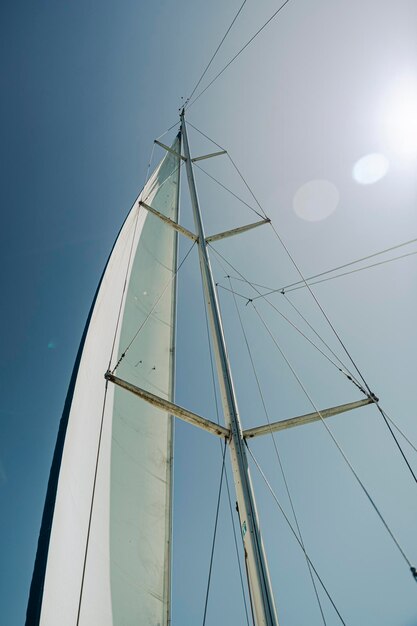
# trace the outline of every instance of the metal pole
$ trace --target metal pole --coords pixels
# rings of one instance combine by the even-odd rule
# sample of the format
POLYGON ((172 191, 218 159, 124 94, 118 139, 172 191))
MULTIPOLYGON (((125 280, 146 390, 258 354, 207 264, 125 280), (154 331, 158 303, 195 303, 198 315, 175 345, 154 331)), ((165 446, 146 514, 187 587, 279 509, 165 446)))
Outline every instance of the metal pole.
POLYGON ((211 333, 226 426, 230 429, 231 435, 229 442, 229 447, 234 480, 248 575, 248 584, 254 611, 256 626, 279 626, 270 580, 266 557, 261 536, 253 489, 251 481, 234 388, 230 369, 216 289, 213 278, 194 178, 186 127, 183 110, 180 115, 187 176, 198 242, 200 267, 211 333))

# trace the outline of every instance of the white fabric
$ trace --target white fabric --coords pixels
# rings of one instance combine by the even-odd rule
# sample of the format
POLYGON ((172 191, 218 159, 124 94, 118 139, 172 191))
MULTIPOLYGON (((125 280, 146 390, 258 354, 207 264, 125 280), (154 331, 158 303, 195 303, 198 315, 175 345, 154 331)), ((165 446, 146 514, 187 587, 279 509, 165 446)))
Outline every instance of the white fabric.
MULTIPOLYGON (((113 366, 168 284, 165 294, 131 346, 117 371, 117 375, 167 398, 171 398, 174 295, 173 277, 176 243, 176 235, 172 228, 150 215, 136 202, 125 223, 114 247, 100 288, 85 342, 72 402, 61 468, 49 550, 41 615, 41 626, 76 626, 83 566, 105 389, 104 374, 108 367, 133 237, 133 251, 112 364, 113 366)), ((170 490, 171 418, 109 382, 106 399, 93 511, 80 613, 79 626, 164 626, 166 622, 166 607, 169 591, 166 587, 167 551, 170 490)), ((177 217, 178 159, 168 152, 139 197, 172 219, 177 217)), ((174 151, 179 147, 176 139, 174 151)))

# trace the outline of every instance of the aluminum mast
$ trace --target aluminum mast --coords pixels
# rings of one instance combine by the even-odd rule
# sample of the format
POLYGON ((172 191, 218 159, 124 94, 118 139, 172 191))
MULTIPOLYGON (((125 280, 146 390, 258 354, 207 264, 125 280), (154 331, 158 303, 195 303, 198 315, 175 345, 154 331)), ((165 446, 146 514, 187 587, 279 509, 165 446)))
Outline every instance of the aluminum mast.
POLYGON ((241 531, 244 547, 248 582, 255 619, 256 626, 278 626, 278 621, 265 552, 262 540, 243 436, 224 335, 219 305, 209 257, 195 183, 183 109, 180 116, 187 176, 196 230, 198 237, 198 244, 200 267, 215 359, 226 425, 231 431, 229 447, 239 513, 241 531))

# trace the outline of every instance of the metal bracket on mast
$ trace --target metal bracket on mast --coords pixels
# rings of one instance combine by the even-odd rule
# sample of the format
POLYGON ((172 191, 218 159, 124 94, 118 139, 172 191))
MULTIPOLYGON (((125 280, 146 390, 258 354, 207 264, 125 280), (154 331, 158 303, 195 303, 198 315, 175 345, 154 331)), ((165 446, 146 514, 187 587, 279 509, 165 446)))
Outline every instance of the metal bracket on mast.
POLYGON ((167 400, 162 398, 113 375, 109 370, 105 375, 105 379, 130 392, 156 407, 204 430, 223 438, 228 439, 230 436, 230 430, 205 418, 167 400))
POLYGON ((225 150, 221 150, 223 151, 219 151, 198 157, 192 158, 191 160, 193 163, 198 161, 203 160, 214 157, 222 155, 227 154, 227 151, 225 150))
POLYGON ((243 437, 247 438, 251 438, 266 434, 283 430, 302 425, 308 424, 314 422, 348 411, 374 403, 373 398, 368 398, 363 400, 321 410, 320 413, 316 412, 275 422, 261 426, 243 430, 243 437))
POLYGON ((163 221, 182 234, 194 241, 198 241, 198 237, 190 231, 185 228, 164 215, 149 205, 144 202, 139 201, 139 205, 144 207, 148 211, 163 221))
POLYGON ((155 143, 167 151, 179 158, 185 161, 188 160, 183 155, 177 152, 170 147, 155 139, 154 142, 155 143))
POLYGON ((268 218, 256 222, 220 233, 205 238, 206 243, 210 243, 216 241, 239 234, 245 232, 262 225, 270 223, 272 221, 268 218))

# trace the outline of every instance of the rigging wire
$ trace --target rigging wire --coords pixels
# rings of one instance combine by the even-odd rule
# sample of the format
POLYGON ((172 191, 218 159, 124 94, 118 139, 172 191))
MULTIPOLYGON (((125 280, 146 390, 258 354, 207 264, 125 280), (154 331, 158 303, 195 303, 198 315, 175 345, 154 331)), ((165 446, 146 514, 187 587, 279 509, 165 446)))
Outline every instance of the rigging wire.
MULTIPOLYGON (((364 258, 356 260, 342 266, 329 270, 308 278, 306 278, 310 285, 314 285, 345 276, 388 263, 394 261, 402 259, 417 254, 417 250, 412 252, 407 253, 358 268, 319 280, 313 280, 316 278, 336 271, 342 267, 346 267, 360 262, 364 260, 364 258)), ((262 298, 277 292, 282 293, 286 293, 304 288, 306 286, 303 281, 299 281, 285 287, 273 289, 264 294, 255 297, 254 299, 262 298)), ((417 239, 403 243, 396 247, 404 246, 417 241, 417 239)), ((373 256, 380 255, 391 249, 375 253, 373 256)), ((266 286, 257 285, 264 289, 268 289, 266 286)))
POLYGON ((79 623, 81 611, 82 598, 83 594, 87 560, 89 543, 90 538, 93 510, 95 498, 98 469, 100 454, 105 412, 108 388, 108 382, 106 379, 101 416, 98 442, 97 447, 96 458, 93 482, 89 516, 83 562, 83 566, 80 587, 76 626, 79 626, 79 623))
MULTIPOLYGON (((249 498, 248 507, 248 515, 253 517, 252 518, 254 521, 257 517, 256 508, 254 502, 251 498, 249 498)), ((262 547, 260 543, 259 544, 260 538, 255 532, 254 538, 257 546, 257 550, 261 551, 262 547)), ((250 487, 248 482, 249 478, 244 472, 242 477, 249 489, 250 487)), ((268 600, 268 607, 271 618, 274 610, 274 609, 268 600)), ((266 575, 265 571, 262 571, 262 575, 263 581, 265 585, 267 584, 266 575)), ((250 579, 246 562, 246 555, 245 558, 245 565, 247 570, 248 584, 250 579)), ((249 596, 251 601, 252 617, 253 615, 253 610, 251 594, 249 592, 249 596)), ((209 263, 208 259, 204 259, 205 264, 209 263)), ((237 502, 237 510, 240 518, 240 516, 237 502)))
POLYGON ((143 188, 145 188, 146 185, 149 179, 150 170, 152 162, 155 149, 155 142, 153 142, 152 147, 151 153, 147 167, 147 170, 145 179, 145 183, 143 188))
MULTIPOLYGON (((338 356, 329 345, 321 336, 307 319, 290 299, 284 294, 283 294, 286 301, 301 318, 318 338, 326 347, 339 363, 341 367, 340 367, 339 366, 330 359, 330 362, 332 362, 340 372, 346 376, 361 392, 367 395, 366 391, 362 386, 352 375, 349 370, 345 371, 341 369, 346 367, 338 356)), ((267 300, 271 307, 276 310, 276 308, 267 300)))
POLYGON ((248 451, 257 468, 274 499, 282 514, 290 530, 305 556, 324 591, 343 625, 347 626, 331 597, 323 581, 319 575, 315 567, 298 536, 283 508, 279 500, 266 476, 251 450, 246 440, 245 439, 245 444, 248 451))
POLYGON ((270 223, 273 230, 290 259, 317 305, 341 346, 363 383, 368 393, 369 397, 374 399, 374 403, 382 416, 387 427, 405 463, 413 479, 417 484, 417 477, 412 468, 398 440, 380 406, 375 394, 371 391, 370 387, 341 337, 310 286, 307 282, 294 258, 280 236, 274 225, 270 223))
MULTIPOLYGON (((239 573, 241 587, 244 605, 247 626, 249 626, 249 618, 246 598, 243 577, 239 555, 239 551, 237 539, 237 535, 233 515, 233 509, 231 501, 231 497, 229 481, 227 471, 227 467, 225 470, 225 480, 227 493, 232 526, 235 547, 237 558, 239 573)), ((252 612, 252 620, 253 624, 255 624, 253 616, 252 612)))
POLYGON ((417 452, 417 448, 407 436, 404 432, 392 418, 387 414, 385 410, 384 409, 384 413, 386 417, 389 421, 394 427, 402 436, 407 442, 414 451, 417 452))
POLYGON ((188 120, 187 121, 187 125, 190 126, 200 134, 207 139, 221 150, 226 152, 227 154, 227 150, 222 146, 211 138, 209 136, 199 129, 188 120))
POLYGON ((222 183, 196 163, 194 163, 194 166, 201 170, 204 174, 215 182, 221 187, 229 193, 246 206, 258 216, 262 218, 264 217, 250 205, 222 183))
MULTIPOLYGON (((161 189, 163 185, 165 185, 176 172, 180 170, 180 169, 183 165, 183 161, 181 160, 180 159, 180 163, 174 168, 170 174, 168 174, 166 178, 159 184, 158 189, 159 190, 161 189)), ((153 191, 153 188, 151 188, 148 193, 145 197, 143 201, 146 202, 153 191)))
POLYGON ((186 100, 183 107, 187 107, 188 102, 190 101, 194 94, 204 77, 211 65, 213 61, 220 49, 233 26, 242 10, 247 0, 244 0, 234 17, 217 47, 210 60, 193 89, 190 95, 186 100))
MULTIPOLYGON (((87 530, 86 542, 84 554, 82 574, 80 586, 79 600, 78 604, 76 625, 78 626, 80 618, 87 559, 90 536, 93 511, 95 496, 99 462, 104 421, 104 417, 108 390, 108 381, 106 381, 105 386, 101 416, 94 474, 89 515, 87 530)), ((113 356, 118 329, 120 321, 122 307, 127 284, 127 280, 129 272, 138 221, 139 211, 139 207, 135 218, 132 239, 129 252, 128 261, 122 291, 115 329, 114 335, 111 348, 109 360, 109 368, 113 356)), ((149 179, 150 168, 154 151, 154 144, 153 144, 147 168, 143 189, 144 190, 149 179)), ((132 206, 128 214, 128 216, 138 200, 138 196, 132 206)))
MULTIPOLYGON (((134 223, 133 233, 129 253, 128 261, 126 269, 120 302, 111 350, 108 365, 108 369, 109 371, 113 356, 121 315, 123 303, 127 285, 127 281, 129 273, 131 262, 134 242, 135 240, 139 215, 140 210, 138 206, 134 223)), ((143 190, 144 190, 149 179, 150 170, 155 147, 155 143, 153 143, 151 152, 147 168, 143 190)), ((139 194, 132 206, 128 214, 129 215, 131 211, 138 201, 141 194, 139 194)))
MULTIPOLYGON (((134 224, 133 233, 131 242, 126 270, 118 312, 114 333, 110 354, 109 358, 108 369, 110 369, 111 362, 113 357, 116 340, 119 327, 123 303, 127 285, 127 281, 129 273, 131 262, 133 247, 136 235, 139 213, 139 206, 135 217, 134 224)), ((136 205, 137 199, 134 204, 136 205)))
MULTIPOLYGON (((263 394, 260 382, 256 369, 252 353, 237 303, 236 298, 233 297, 236 311, 250 360, 264 412, 268 424, 271 425, 271 422, 265 399, 263 394)), ((301 544, 305 549, 305 546, 301 530, 286 476, 276 440, 274 434, 271 429, 270 433, 276 455, 282 475, 287 495, 295 522, 301 544)), ((324 626, 326 626, 326 621, 311 567, 307 558, 306 560, 307 566, 322 619, 324 626)), ((230 287, 231 285, 231 279, 229 278, 230 287)))
MULTIPOLYGON (((294 267, 298 273, 303 283, 308 290, 332 331, 340 345, 362 381, 366 390, 365 392, 368 397, 373 399, 374 403, 382 417, 407 467, 412 477, 417 485, 417 477, 410 464, 381 407, 378 400, 368 384, 362 373, 332 322, 307 281, 295 259, 284 242, 271 220, 269 224, 294 267)), ((254 193, 228 152, 228 156, 245 185, 266 219, 267 215, 254 193)), ((357 379, 350 373, 353 382, 357 379)), ((361 387, 360 383, 356 381, 357 387, 361 387)))
MULTIPOLYGON (((309 281, 369 259, 374 257, 400 248, 416 242, 417 238, 410 240, 366 256, 356 260, 336 267, 307 278, 303 277, 298 267, 295 266, 302 279, 282 287, 272 289, 269 287, 252 282, 250 285, 266 289, 271 291, 265 294, 260 294, 253 299, 262 298, 275 292, 289 291, 293 291, 292 287, 302 288, 297 285, 307 286, 305 281, 309 281)), ((257 205, 261 212, 261 215, 252 207, 239 198, 243 202, 257 214, 264 218, 268 218, 268 216, 241 172, 229 153, 226 149, 190 122, 187 122, 191 127, 215 145, 226 152, 227 156, 247 189, 257 205)), ((329 280, 353 273, 395 260, 416 254, 417 252, 414 252, 392 258, 379 263, 373 264, 326 279, 329 280)), ((318 281, 311 284, 317 284, 324 281, 318 281)), ((289 255, 293 265, 295 265, 291 256, 289 255)), ((243 282, 249 282, 244 277, 243 282)), ((288 253, 287 249, 283 246, 286 252, 288 253)), ((205 173, 209 176, 204 170, 200 167, 205 173)), ((220 182, 216 180, 220 185, 220 182)))
POLYGON ((116 370, 124 358, 125 358, 126 354, 141 331, 149 319, 152 315, 160 301, 165 294, 167 290, 170 286, 190 254, 196 242, 194 241, 186 254, 183 259, 180 263, 177 268, 168 281, 149 312, 130 341, 125 349, 122 353, 119 359, 111 372, 113 375, 116 370))
MULTIPOLYGON (((365 270, 408 257, 417 254, 417 250, 412 252, 393 257, 380 262, 371 264, 349 271, 342 273, 309 283, 311 286, 356 273, 365 270)), ((288 285, 287 287, 276 288, 272 289, 269 287, 253 281, 249 281, 251 285, 268 291, 264 294, 258 293, 260 294, 252 299, 260 299, 265 298, 269 295, 273 295, 275 293, 279 293, 283 294, 305 288, 303 281, 298 281, 292 284, 295 286, 288 285)), ((249 282, 245 279, 242 279, 238 277, 233 277, 235 280, 243 282, 249 282)), ((330 273, 337 270, 334 268, 323 273, 330 273)), ((314 277, 305 278, 307 282, 314 279, 314 277)), ((350 264, 358 263, 359 260, 353 262, 350 264)), ((237 295, 241 295, 236 292, 237 295)))
MULTIPOLYGON (((310 285, 314 285, 326 282, 333 279, 338 278, 356 273, 366 269, 368 269, 389 263, 389 262, 398 260, 415 255, 417 251, 412 252, 401 255, 379 262, 368 265, 364 267, 341 273, 335 276, 327 278, 310 283, 310 285)), ((289 292, 304 288, 306 285, 300 285, 300 286, 292 288, 286 291, 289 292)))
POLYGON ((223 481, 225 468, 225 458, 227 446, 227 443, 225 439, 224 444, 224 448, 222 458, 222 462, 220 480, 217 502, 215 520, 213 536, 210 559, 208 577, 205 600, 204 613, 203 617, 202 626, 205 626, 207 613, 209 595, 213 563, 215 546, 217 534, 218 522, 221 498, 223 481))
MULTIPOLYGON (((342 369, 305 334, 288 318, 265 297, 265 301, 288 323, 334 366, 335 366, 337 370, 346 376, 360 391, 366 395, 368 395, 362 386, 346 371, 342 369)), ((395 421, 389 416, 385 410, 381 407, 385 416, 388 420, 415 452, 417 452, 417 448, 395 421)), ((248 303, 248 297, 218 283, 217 282, 216 286, 243 299, 248 303)), ((289 304, 293 307, 306 323, 310 326, 308 321, 289 299, 288 300, 289 304)), ((257 283, 252 283, 243 278, 233 277, 228 276, 225 278, 233 278, 233 280, 240 280, 248 284, 253 287, 257 283)), ((321 341, 325 343, 326 347, 333 352, 330 347, 326 344, 322 338, 318 335, 321 341)), ((219 252, 212 247, 212 249, 216 254, 220 254, 219 252)), ((317 334, 313 326, 311 326, 312 331, 317 334)), ((340 361, 336 354, 333 353, 336 358, 340 361)), ((220 264, 223 270, 226 271, 224 267, 220 264)), ((227 262, 224 258, 225 257, 221 257, 227 262)))
POLYGON ((173 124, 165 131, 159 136, 157 138, 158 140, 165 136, 168 132, 178 125, 178 120, 173 124))
POLYGON ((398 541, 388 525, 372 497, 362 481, 330 428, 326 422, 311 395, 308 391, 283 351, 281 347, 256 307, 255 303, 251 303, 261 322, 289 368, 310 403, 318 415, 320 419, 353 475, 383 524, 386 530, 390 536, 409 567, 413 571, 412 565, 398 541))
MULTIPOLYGON (((242 571, 239 553, 236 530, 234 520, 229 481, 226 466, 225 471, 225 480, 231 521, 234 539, 235 548, 239 572, 240 582, 244 605, 247 626, 249 626, 249 618, 247 605, 242 571)), ((210 337, 208 317, 206 307, 204 306, 205 321, 206 327, 206 333, 209 351, 211 371, 211 377, 215 402, 216 418, 217 423, 220 423, 218 397, 215 378, 213 355, 210 337)), ((222 442, 219 440, 220 450, 222 449, 222 442)), ((254 625, 253 613, 252 611, 252 620, 254 625)), ((248 591, 250 595, 250 589, 248 591)))
POLYGON ((240 55, 267 26, 281 11, 289 2, 291 0, 286 0, 272 15, 244 45, 232 58, 223 68, 193 100, 188 104, 186 108, 189 109, 209 88, 228 68, 240 55))
MULTIPOLYGON (((371 398, 382 416, 387 427, 403 459, 415 482, 417 483, 417 478, 410 465, 401 446, 392 429, 385 413, 380 406, 379 401, 371 390, 368 384, 340 336, 310 286, 307 282, 300 268, 279 234, 271 220, 270 225, 278 240, 288 256, 299 275, 302 281, 307 288, 316 304, 333 332, 335 336, 363 383, 366 390, 366 395, 371 398)), ((417 581, 417 570, 412 566, 395 537, 389 528, 365 487, 361 481, 346 457, 346 461, 362 487, 364 491, 397 547, 409 566, 413 576, 417 581)), ((227 153, 228 157, 254 200, 261 211, 266 219, 267 215, 254 193, 228 152, 227 153)), ((346 368, 351 375, 349 379, 361 389, 363 387, 350 372, 348 368, 346 368)), ((315 409, 332 438, 334 437, 329 428, 323 419, 318 409, 315 409)), ((198 129, 195 129, 210 140, 216 143, 198 129)), ((234 271, 238 270, 230 264, 234 271)), ((344 457, 343 451, 340 447, 340 451, 344 457)), ((256 309, 252 301, 252 306, 256 309)))
MULTIPOLYGON (((366 393, 363 388, 348 368, 332 350, 320 335, 318 335, 321 341, 326 347, 335 357, 342 367, 342 368, 336 363, 293 322, 286 316, 271 302, 266 297, 265 300, 271 307, 274 310, 288 323, 320 353, 346 377, 364 393, 366 393)), ((234 267, 221 253, 209 244, 211 249, 219 257, 233 269, 237 273, 242 277, 242 279, 258 293, 259 292, 250 281, 246 280, 241 272, 234 267)), ((240 294, 236 294, 244 298, 248 304, 253 300, 240 294)), ((221 285, 217 285, 224 289, 233 293, 236 292, 221 285)))

